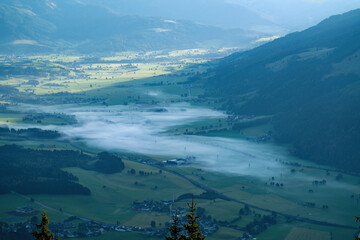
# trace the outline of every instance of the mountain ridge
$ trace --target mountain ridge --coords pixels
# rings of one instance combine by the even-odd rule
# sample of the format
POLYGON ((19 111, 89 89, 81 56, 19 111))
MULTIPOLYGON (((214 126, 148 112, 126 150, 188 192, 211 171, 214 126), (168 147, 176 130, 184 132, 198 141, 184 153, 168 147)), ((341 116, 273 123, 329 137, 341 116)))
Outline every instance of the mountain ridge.
POLYGON ((323 164, 331 165, 349 170, 360 170, 360 164, 357 156, 360 156, 360 124, 360 116, 357 110, 360 106, 360 74, 358 70, 360 65, 360 8, 344 14, 331 17, 317 25, 301 32, 293 33, 249 51, 234 54, 218 62, 217 66, 206 75, 202 76, 203 83, 207 86, 208 94, 224 97, 227 101, 226 108, 240 114, 273 115, 272 122, 275 128, 275 137, 278 142, 289 143, 293 146, 292 152, 298 156, 323 164))
POLYGON ((30 48, 24 52, 31 51, 32 45, 37 48, 43 48, 44 52, 72 51, 83 53, 111 52, 124 51, 177 49, 194 48, 205 46, 210 48, 229 47, 249 47, 250 43, 265 35, 257 32, 238 29, 227 29, 197 24, 186 20, 175 21, 154 17, 144 17, 133 15, 121 15, 107 8, 89 4, 84 4, 74 0, 39 0, 33 1, 15 0, 13 1, 6 1, 0 4, 0 27, 5 30, 0 38, 0 51, 4 53, 21 53, 20 46, 30 48), (18 44, 14 46, 14 41, 29 40, 24 43, 38 43, 36 44, 18 44))

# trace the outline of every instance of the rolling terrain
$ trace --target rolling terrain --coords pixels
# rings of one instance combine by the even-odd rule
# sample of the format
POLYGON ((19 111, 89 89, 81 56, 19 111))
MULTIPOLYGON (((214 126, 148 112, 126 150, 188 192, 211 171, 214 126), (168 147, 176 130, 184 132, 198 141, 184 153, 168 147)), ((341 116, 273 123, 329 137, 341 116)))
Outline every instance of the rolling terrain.
POLYGON ((360 196, 358 168, 359 96, 359 10, 330 18, 318 25, 303 32, 295 33, 252 50, 234 54, 224 59, 217 59, 233 49, 205 49, 237 41, 233 35, 247 33, 246 43, 259 37, 258 33, 210 27, 176 19, 122 15, 94 0, 85 1, 3 0, 0 5, 2 34, 0 50, 11 54, 0 56, 0 239, 32 239, 31 233, 41 211, 47 211, 51 220, 51 229, 62 239, 66 238, 95 240, 142 239, 161 240, 168 232, 169 221, 176 208, 184 218, 187 204, 194 195, 198 208, 202 230, 209 240, 237 239, 241 238, 267 240, 315 239, 334 240, 351 239, 358 228, 353 216, 360 211, 360 196))
POLYGON ((157 17, 146 17, 134 15, 125 15, 114 12, 111 8, 72 0, 38 0, 32 1, 16 0, 14 1, 1 1, 0 6, 0 28, 2 32, 0 39, 0 52, 8 54, 49 53, 71 53, 93 54, 100 53, 107 54, 124 51, 134 51, 175 50, 201 47, 206 49, 228 47, 251 47, 251 42, 267 35, 265 34, 249 30, 233 29, 228 29, 198 24, 185 20, 175 20, 157 17))
MULTIPOLYGON (((29 161, 19 159, 11 164, 2 164, 12 171, 32 171, 26 178, 16 178, 18 185, 6 185, 7 189, 0 197, 0 220, 11 226, 6 231, 10 234, 19 225, 27 224, 36 213, 16 216, 16 209, 30 204, 37 211, 46 210, 57 228, 56 234, 63 234, 69 231, 80 239, 86 236, 90 239, 110 240, 125 237, 137 239, 146 239, 159 232, 161 236, 151 239, 163 239, 169 222, 169 205, 161 204, 163 199, 166 203, 174 199, 172 209, 183 209, 194 193, 201 212, 202 226, 210 226, 207 240, 236 239, 249 232, 260 239, 283 239, 296 237, 303 239, 320 236, 327 240, 353 236, 357 226, 353 219, 353 212, 359 210, 359 177, 346 174, 334 168, 314 164, 289 155, 286 149, 273 143, 270 139, 255 141, 251 137, 256 132, 262 132, 259 127, 252 128, 251 124, 267 120, 268 116, 249 116, 238 118, 215 109, 221 107, 223 99, 204 96, 203 86, 189 81, 199 72, 205 73, 209 65, 194 65, 190 63, 183 68, 183 63, 174 61, 173 70, 163 71, 164 62, 145 64, 138 58, 134 64, 105 63, 107 59, 93 59, 55 55, 47 56, 15 58, 19 65, 39 63, 39 75, 32 75, 32 79, 40 84, 28 85, 26 76, 10 75, 4 82, 12 86, 2 89, 0 118, 1 124, 15 130, 4 130, 0 137, 0 145, 17 144, 15 155, 29 155, 29 161), (121 158, 124 170, 114 173, 108 171, 109 161, 101 163, 97 160, 101 151, 110 151, 121 158), (53 188, 58 182, 49 182, 51 191, 40 184, 48 179, 72 184, 74 191, 62 192, 53 188), (184 165, 173 165, 171 160, 187 156, 195 156, 196 160, 184 165), (41 62, 49 62, 56 62, 50 76, 43 76, 41 62), (63 150, 76 158, 74 162, 68 157, 63 161, 53 159, 52 154, 63 154, 63 150), (92 222, 88 220, 94 221, 93 231, 106 226, 104 235, 88 231, 92 222), (50 176, 49 165, 41 164, 45 157, 55 163, 50 176), (234 125, 247 126, 241 135, 233 129, 234 125), (19 187, 22 181, 33 181, 25 190, 19 187), (80 186, 87 190, 84 195, 79 190, 80 186), (44 129, 48 131, 35 131, 30 128, 44 129), (91 77, 82 78, 84 74, 91 73, 91 77), (117 77, 118 71, 123 72, 123 76, 117 77), (67 71, 59 71, 63 65, 67 71)), ((3 176, 4 182, 14 177, 11 173, 3 176)), ((15 60, 10 58, 4 60, 5 64, 15 60)), ((3 154, 8 158, 14 154, 3 154)))
POLYGON ((359 156, 360 142, 360 116, 358 111, 360 104, 360 44, 358 40, 360 36, 360 10, 354 10, 345 14, 331 17, 317 25, 302 32, 293 33, 272 42, 249 51, 234 54, 220 61, 218 66, 201 77, 208 90, 208 95, 224 97, 227 102, 224 107, 239 114, 246 115, 265 115, 272 116, 271 122, 275 129, 275 137, 279 142, 292 144, 294 153, 298 156, 323 164, 331 165, 347 170, 357 172, 360 168, 359 156))
POLYGON ((245 0, 200 0, 196 1, 188 0, 177 1, 159 0, 148 1, 146 0, 135 0, 131 1, 123 0, 87 0, 82 2, 90 2, 97 5, 111 7, 113 10, 123 14, 131 14, 143 16, 155 16, 164 18, 179 19, 187 19, 201 24, 231 28, 239 28, 249 30, 257 30, 265 33, 281 35, 291 32, 305 29, 318 23, 328 16, 345 12, 356 8, 360 6, 358 0, 347 0, 346 2, 339 0, 313 1, 303 0, 272 1, 266 0, 253 0, 249 1, 245 0))

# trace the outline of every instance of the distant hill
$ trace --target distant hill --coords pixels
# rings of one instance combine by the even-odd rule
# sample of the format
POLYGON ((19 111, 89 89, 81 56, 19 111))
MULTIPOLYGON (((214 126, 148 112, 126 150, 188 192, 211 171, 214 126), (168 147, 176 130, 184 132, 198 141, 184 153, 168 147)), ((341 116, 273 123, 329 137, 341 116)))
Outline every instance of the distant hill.
POLYGON ((271 27, 280 28, 258 13, 240 5, 231 3, 230 1, 218 0, 182 0, 178 1, 170 0, 130 0, 87 0, 85 1, 94 4, 108 7, 112 7, 116 11, 123 14, 133 14, 141 16, 155 16, 174 19, 186 19, 203 24, 217 26, 221 26, 229 28, 238 28, 249 29, 257 25, 265 25, 271 27))
POLYGON ((276 35, 280 35, 301 29, 301 30, 318 23, 327 16, 338 14, 360 7, 360 2, 357 0, 328 0, 324 1, 306 0, 286 0, 282 1, 276 0, 150 0, 78 0, 80 1, 110 7, 119 13, 123 13, 144 16, 155 16, 174 19, 187 19, 198 23, 229 28, 238 28, 268 32, 276 35))
POLYGON ((249 51, 234 54, 220 61, 217 66, 202 77, 210 95, 222 96, 228 100, 226 107, 231 110, 242 114, 273 115, 272 122, 275 127, 275 136, 278 141, 292 144, 294 153, 303 158, 349 170, 360 171, 360 40, 360 9, 343 14, 331 17, 317 25, 302 32, 296 32, 249 51))
POLYGON ((247 31, 239 29, 227 30, 221 28, 197 24, 189 21, 176 21, 154 17, 142 17, 134 15, 121 15, 108 8, 75 0, 2 0, 0 4, 0 53, 8 53, 57 52, 69 52, 90 53, 126 51, 135 50, 163 50, 205 47, 211 48, 244 46, 265 35, 252 31, 247 31))

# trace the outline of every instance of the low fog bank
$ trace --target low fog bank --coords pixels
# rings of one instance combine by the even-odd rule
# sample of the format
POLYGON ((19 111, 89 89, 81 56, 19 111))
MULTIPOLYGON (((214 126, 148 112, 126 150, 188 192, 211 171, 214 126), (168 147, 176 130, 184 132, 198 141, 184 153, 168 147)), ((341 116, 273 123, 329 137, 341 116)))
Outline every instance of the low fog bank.
MULTIPOLYGON (((255 176, 265 178, 282 173, 285 167, 275 160, 286 156, 286 151, 273 145, 252 143, 244 140, 215 137, 184 135, 170 135, 165 132, 171 128, 215 117, 227 117, 224 113, 204 108, 190 106, 188 103, 178 104, 160 105, 156 106, 144 105, 82 107, 71 106, 37 107, 33 109, 37 111, 48 112, 60 112, 75 115, 79 123, 75 125, 63 126, 48 126, 47 129, 57 130, 61 132, 69 139, 82 139, 88 146, 111 151, 121 151, 168 157, 169 159, 178 157, 195 156, 197 161, 206 169, 226 173, 255 176)), ((27 109, 32 108, 27 105, 27 109)))

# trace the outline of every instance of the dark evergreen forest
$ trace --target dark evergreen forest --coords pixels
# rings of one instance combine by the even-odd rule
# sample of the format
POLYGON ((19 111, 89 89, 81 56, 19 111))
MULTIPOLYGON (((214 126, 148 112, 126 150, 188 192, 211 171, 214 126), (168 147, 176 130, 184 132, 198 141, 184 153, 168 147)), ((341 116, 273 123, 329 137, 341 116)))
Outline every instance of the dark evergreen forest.
POLYGON ((77 167, 89 170, 93 170, 105 173, 114 173, 121 172, 124 168, 124 164, 121 159, 108 153, 102 153, 95 157, 83 153, 79 151, 67 150, 38 150, 28 149, 15 145, 6 145, 0 147, 0 193, 7 193, 11 191, 15 191, 24 194, 70 194, 91 195, 90 190, 78 183, 79 179, 72 174, 62 170, 62 168, 71 167, 77 167), (90 161, 96 161, 93 167, 90 163, 90 161))

